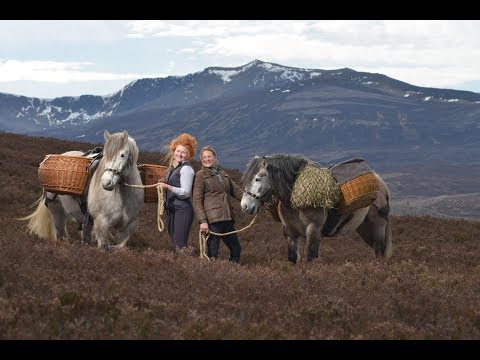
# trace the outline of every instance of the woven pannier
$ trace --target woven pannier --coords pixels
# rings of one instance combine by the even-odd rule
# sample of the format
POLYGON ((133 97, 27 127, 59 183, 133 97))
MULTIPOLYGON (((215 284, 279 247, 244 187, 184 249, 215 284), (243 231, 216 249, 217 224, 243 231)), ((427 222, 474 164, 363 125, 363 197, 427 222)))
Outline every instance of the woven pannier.
POLYGON ((352 212, 360 208, 366 207, 372 204, 376 198, 379 187, 378 180, 373 172, 367 172, 340 185, 341 193, 340 200, 336 208, 339 213, 352 212))
MULTIPOLYGON (((168 168, 165 166, 149 164, 142 164, 137 166, 140 172, 143 184, 146 185, 153 185, 164 181, 168 168)), ((158 199, 157 188, 152 186, 144 189, 144 203, 158 203, 158 199)))
POLYGON ((48 154, 40 164, 38 170, 38 175, 40 183, 45 190, 53 193, 77 196, 82 195, 88 179, 90 163, 91 159, 87 157, 50 154, 48 154))
POLYGON ((374 173, 362 158, 354 158, 340 163, 330 167, 331 172, 340 187, 340 199, 335 207, 338 213, 345 213, 352 212, 360 208, 366 207, 372 204, 375 200, 378 194, 379 188, 379 183, 374 173))

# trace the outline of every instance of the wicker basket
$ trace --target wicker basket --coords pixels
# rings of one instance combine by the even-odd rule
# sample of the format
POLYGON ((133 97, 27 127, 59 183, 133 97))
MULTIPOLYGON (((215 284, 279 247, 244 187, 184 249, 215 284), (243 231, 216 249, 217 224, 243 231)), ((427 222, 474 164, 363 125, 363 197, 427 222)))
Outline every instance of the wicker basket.
POLYGON ((376 198, 379 187, 378 180, 373 172, 367 172, 341 185, 340 184, 341 194, 341 198, 336 208, 339 213, 352 212, 360 208, 366 207, 373 203, 376 198))
POLYGON ((90 163, 91 159, 86 157, 48 154, 40 164, 38 170, 38 175, 41 185, 45 190, 53 193, 71 195, 77 196, 82 195, 88 179, 90 163))
MULTIPOLYGON (((156 184, 159 182, 164 181, 164 179, 168 169, 166 166, 155 165, 151 164, 142 164, 137 166, 141 174, 143 185, 151 185, 156 184)), ((157 188, 155 187, 145 187, 144 203, 157 203, 158 199, 157 188)))

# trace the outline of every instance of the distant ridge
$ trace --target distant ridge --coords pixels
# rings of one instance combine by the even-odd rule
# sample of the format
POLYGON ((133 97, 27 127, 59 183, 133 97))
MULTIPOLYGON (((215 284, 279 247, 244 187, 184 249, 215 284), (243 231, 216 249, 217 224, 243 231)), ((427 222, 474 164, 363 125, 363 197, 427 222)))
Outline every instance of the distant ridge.
MULTIPOLYGON (((78 97, 61 97, 53 99, 39 99, 0 93, 0 130, 24 134, 48 136, 64 139, 102 142, 102 130, 117 131, 127 129, 135 138, 141 150, 160 151, 172 137, 184 131, 194 134, 200 143, 215 145, 224 166, 242 170, 252 156, 276 153, 299 153, 321 163, 331 163, 355 156, 364 156, 378 170, 388 170, 397 167, 409 169, 427 166, 453 166, 461 169, 480 165, 480 94, 466 91, 418 87, 384 75, 357 71, 349 68, 330 70, 297 68, 255 60, 242 66, 229 68, 212 66, 201 71, 183 76, 135 80, 114 94, 106 96, 83 95, 78 97)), ((437 191, 429 190, 432 195, 437 191)))

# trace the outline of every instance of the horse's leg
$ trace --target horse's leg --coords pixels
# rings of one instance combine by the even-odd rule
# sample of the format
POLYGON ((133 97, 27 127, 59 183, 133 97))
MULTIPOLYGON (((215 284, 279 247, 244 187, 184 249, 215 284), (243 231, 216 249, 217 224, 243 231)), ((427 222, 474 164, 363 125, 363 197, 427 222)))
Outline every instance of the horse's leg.
POLYGON ((297 238, 288 234, 285 230, 285 226, 284 228, 284 236, 287 241, 288 249, 288 260, 294 264, 296 264, 298 258, 299 258, 297 250, 297 238))
POLYGON ((55 229, 55 239, 63 240, 68 238, 68 234, 66 225, 67 213, 66 213, 60 196, 46 191, 46 207, 48 207, 52 217, 53 225, 55 229))
POLYGON ((131 222, 125 227, 125 229, 117 234, 116 241, 117 245, 113 246, 113 247, 117 248, 121 248, 125 246, 130 238, 133 234, 135 232, 136 228, 137 221, 136 220, 131 222))
POLYGON ((299 218, 302 223, 304 227, 303 233, 305 234, 305 253, 307 261, 312 261, 318 258, 320 242, 322 237, 321 230, 327 218, 327 213, 322 209, 307 209, 299 211, 299 218))
POLYGON ((312 222, 307 225, 306 232, 306 237, 307 257, 307 261, 311 261, 318 258, 319 248, 321 237, 321 227, 316 223, 312 222))
POLYGON ((56 199, 48 203, 48 208, 52 214, 54 225, 56 229, 57 239, 62 240, 67 239, 68 237, 66 226, 66 214, 63 207, 61 203, 58 199, 56 199))
POLYGON ((78 198, 68 195, 59 196, 61 202, 67 218, 71 218, 75 220, 78 224, 78 233, 80 240, 84 244, 90 229, 86 233, 84 224, 85 218, 84 211, 80 205, 78 198))
POLYGON ((369 226, 365 226, 364 231, 370 239, 370 244, 375 252, 376 256, 382 256, 387 259, 392 255, 392 238, 391 221, 389 201, 390 195, 387 185, 385 183, 378 174, 375 174, 380 186, 380 190, 376 199, 372 205, 369 208, 366 219, 370 223, 369 226))
POLYGON ((86 224, 84 221, 81 225, 80 236, 82 243, 83 244, 92 244, 92 229, 93 225, 89 220, 86 224))
POLYGON ((365 217, 363 221, 356 229, 356 231, 361 237, 366 244, 373 248, 373 234, 372 230, 373 226, 372 226, 370 213, 372 206, 370 206, 368 212, 365 217))
POLYGON ((284 207, 280 201, 277 206, 279 218, 282 223, 282 228, 283 234, 287 242, 288 250, 288 260, 294 264, 299 260, 300 256, 298 252, 298 239, 294 232, 294 223, 298 222, 298 212, 288 208, 284 207))
POLYGON ((301 236, 296 236, 287 231, 286 227, 284 225, 283 230, 283 232, 284 236, 287 241, 288 251, 288 260, 294 264, 295 264, 302 259, 303 255, 301 251, 302 246, 301 248, 302 241, 304 244, 305 238, 301 236))
POLYGON ((387 223, 385 227, 384 249, 383 256, 387 259, 391 257, 393 251, 392 244, 392 235, 391 224, 392 220, 390 215, 387 215, 387 223))
POLYGON ((75 220, 79 223, 78 232, 79 230, 79 235, 81 242, 82 245, 89 245, 94 243, 93 239, 92 238, 92 231, 93 223, 91 218, 89 214, 83 214, 83 212, 76 212, 74 216, 75 220))
POLYGON ((391 229, 389 216, 385 217, 379 213, 378 209, 374 206, 370 206, 367 214, 364 220, 356 230, 365 242, 372 247, 377 257, 380 256, 387 258, 391 256, 392 247, 391 236, 391 229))
POLYGON ((93 240, 94 238, 97 242, 97 247, 100 248, 108 248, 109 245, 107 241, 110 237, 109 224, 107 219, 106 219, 102 216, 98 216, 98 217, 94 219, 94 224, 91 232, 92 234, 93 240))

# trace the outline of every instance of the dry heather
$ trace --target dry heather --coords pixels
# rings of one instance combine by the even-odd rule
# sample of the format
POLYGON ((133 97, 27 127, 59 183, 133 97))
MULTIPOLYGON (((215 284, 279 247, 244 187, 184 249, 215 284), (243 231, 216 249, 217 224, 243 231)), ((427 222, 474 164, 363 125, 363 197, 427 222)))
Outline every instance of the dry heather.
MULTIPOLYGON (((159 233, 156 227, 156 206, 148 203, 142 213, 139 227, 127 249, 111 252, 80 244, 73 222, 69 227, 72 239, 62 242, 43 241, 26 233, 24 222, 14 220, 31 212, 28 206, 42 194, 37 175, 38 165, 46 154, 76 149, 87 150, 96 145, 0 133, 0 228, 0 339, 480 339, 480 222, 436 219, 428 217, 393 217, 394 254, 388 262, 377 260, 369 247, 356 235, 322 240, 319 261, 292 265, 287 260, 287 248, 279 226, 263 212, 253 227, 240 234, 243 249, 241 266, 228 263, 225 244, 221 245, 220 261, 208 261, 199 258, 198 225, 192 227, 189 252, 172 252, 166 232, 159 233)), ((160 154, 141 152, 140 163, 160 163, 160 154)), ((237 229, 248 224, 252 217, 238 213, 237 229)), ((233 176, 240 182, 240 172, 232 171, 233 176)))

